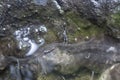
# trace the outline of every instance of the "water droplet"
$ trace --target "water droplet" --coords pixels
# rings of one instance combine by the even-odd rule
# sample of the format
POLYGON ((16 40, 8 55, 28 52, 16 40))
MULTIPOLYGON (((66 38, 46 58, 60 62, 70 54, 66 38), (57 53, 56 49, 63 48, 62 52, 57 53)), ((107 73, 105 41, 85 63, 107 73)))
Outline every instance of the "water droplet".
POLYGON ((75 38, 76 43, 77 42, 77 38, 75 38))
POLYGON ((26 37, 22 39, 25 41, 28 41, 29 39, 30 38, 26 37))
POLYGON ((1 4, 0 7, 3 7, 1 4))
POLYGON ((9 4, 7 4, 7 7, 10 8, 12 6, 9 4))
POLYGON ((86 36, 86 39, 89 39, 89 36, 86 36))
POLYGON ((6 28, 3 28, 3 30, 6 30, 6 28))

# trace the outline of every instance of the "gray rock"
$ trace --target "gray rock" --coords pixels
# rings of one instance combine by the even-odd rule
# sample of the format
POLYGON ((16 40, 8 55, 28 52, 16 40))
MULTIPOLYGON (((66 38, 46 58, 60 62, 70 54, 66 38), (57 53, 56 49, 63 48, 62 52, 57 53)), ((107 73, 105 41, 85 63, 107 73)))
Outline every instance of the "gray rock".
POLYGON ((36 5, 41 5, 45 6, 47 4, 48 0, 33 0, 36 5))

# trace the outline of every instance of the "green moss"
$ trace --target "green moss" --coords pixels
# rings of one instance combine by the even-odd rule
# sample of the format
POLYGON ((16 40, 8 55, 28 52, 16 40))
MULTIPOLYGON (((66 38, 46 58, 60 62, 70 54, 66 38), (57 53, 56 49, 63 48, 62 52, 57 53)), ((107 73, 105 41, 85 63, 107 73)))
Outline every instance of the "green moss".
POLYGON ((79 66, 74 65, 74 62, 73 65, 71 65, 61 66, 61 68, 59 72, 66 75, 68 74, 72 74, 76 72, 79 68, 79 66), (66 66, 67 66, 67 67, 66 68, 66 66))
POLYGON ((51 43, 56 41, 57 39, 56 35, 55 35, 54 31, 53 31, 49 29, 46 35, 44 36, 45 38, 46 43, 51 43))
POLYGON ((75 80, 90 80, 91 78, 91 76, 86 74, 85 74, 83 75, 82 75, 78 77, 75 78, 75 80))
POLYGON ((85 39, 86 37, 90 37, 89 38, 97 36, 101 33, 103 33, 103 30, 102 29, 97 27, 89 22, 88 20, 81 18, 78 14, 73 12, 68 12, 70 13, 66 13, 65 17, 67 18, 67 21, 69 25, 68 28, 68 34, 69 42, 75 42, 75 38, 79 39, 77 40, 85 39))
POLYGON ((108 19, 108 22, 106 23, 108 23, 110 27, 108 28, 111 28, 111 31, 109 31, 109 34, 113 36, 114 37, 119 39, 120 37, 120 12, 118 12, 116 13, 111 15, 110 19, 108 19))
MULTIPOLYGON (((76 73, 78 74, 75 78, 74 80, 91 80, 92 76, 92 71, 86 68, 81 68, 79 72, 80 73, 76 73)), ((94 72, 93 80, 98 80, 99 76, 100 75, 94 72)))
POLYGON ((112 15, 111 14, 112 19, 112 23, 116 24, 116 25, 120 26, 120 12, 117 13, 112 15))
POLYGON ((52 74, 42 75, 40 74, 37 80, 62 80, 62 78, 63 77, 59 76, 52 74))

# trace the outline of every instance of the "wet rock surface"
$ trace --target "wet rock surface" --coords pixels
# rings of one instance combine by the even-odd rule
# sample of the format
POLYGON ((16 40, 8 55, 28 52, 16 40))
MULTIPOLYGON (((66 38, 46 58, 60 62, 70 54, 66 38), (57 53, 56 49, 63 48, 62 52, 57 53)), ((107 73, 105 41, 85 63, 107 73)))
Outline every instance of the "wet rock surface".
POLYGON ((119 80, 120 64, 119 66, 120 60, 120 45, 119 38, 120 34, 119 23, 119 12, 116 7, 115 11, 111 9, 111 5, 113 6, 117 3, 114 1, 107 1, 107 7, 105 6, 106 2, 91 0, 33 0, 1 0, 0 3, 0 80, 119 80))
MULTIPOLYGON (((17 66, 14 68, 18 67, 20 67, 20 73, 23 74, 21 71, 27 71, 26 68, 27 65, 30 65, 27 68, 31 75, 35 72, 36 76, 37 74, 41 74, 44 76, 38 75, 42 77, 40 79, 45 76, 46 79, 48 74, 49 77, 51 73, 52 74, 53 74, 54 77, 51 78, 52 80, 55 77, 54 74, 56 74, 56 79, 57 77, 57 76, 61 76, 67 80, 73 80, 68 77, 66 76, 71 76, 73 79, 74 80, 78 75, 78 71, 82 69, 82 70, 87 69, 91 79, 92 70, 95 73, 93 78, 95 78, 95 80, 98 80, 99 78, 100 77, 96 78, 97 74, 102 75, 104 75, 105 73, 102 72, 107 71, 110 67, 110 70, 108 74, 106 72, 106 77, 107 76, 115 77, 110 79, 112 80, 119 80, 119 78, 117 78, 117 75, 119 75, 119 72, 118 73, 113 70, 118 68, 118 72, 119 70, 119 65, 116 67, 112 67, 119 63, 120 59, 119 60, 120 55, 119 50, 120 44, 115 42, 113 43, 107 42, 104 40, 90 40, 92 41, 87 41, 75 44, 70 44, 56 43, 50 44, 42 48, 35 52, 34 57, 24 58, 20 59, 20 58, 12 59, 14 58, 8 58, 9 61, 17 63, 17 64, 12 67, 17 66), (19 61, 20 62, 14 61, 18 59, 19 61), (116 75, 112 75, 115 74, 116 72, 116 75), (18 65, 19 62, 19 66, 18 65)), ((105 78, 107 79, 100 79, 103 80, 109 80, 109 78, 105 78)), ((18 72, 17 75, 18 77, 18 72)), ((28 76, 29 78, 29 73, 28 76)), ((15 74, 14 72, 13 74, 15 74)), ((11 71, 11 68, 10 69, 11 71)))
MULTIPOLYGON (((102 41, 96 41, 92 40, 94 41, 83 42, 75 44, 64 44, 54 43, 45 47, 43 51, 41 52, 47 52, 47 50, 45 49, 52 50, 52 51, 47 54, 43 55, 42 57, 47 60, 57 65, 57 64, 63 66, 63 65, 67 67, 66 68, 71 67, 72 67, 72 64, 76 65, 75 69, 76 68, 78 67, 76 66, 81 66, 89 68, 97 68, 98 70, 98 72, 103 70, 111 65, 118 63, 119 63, 119 44, 117 43, 110 43, 106 44, 106 42, 102 41)), ((64 70, 62 71, 66 71, 66 69, 64 70)), ((64 68, 66 67, 63 67, 63 70, 64 68)), ((68 71, 69 73, 69 70, 68 71)))

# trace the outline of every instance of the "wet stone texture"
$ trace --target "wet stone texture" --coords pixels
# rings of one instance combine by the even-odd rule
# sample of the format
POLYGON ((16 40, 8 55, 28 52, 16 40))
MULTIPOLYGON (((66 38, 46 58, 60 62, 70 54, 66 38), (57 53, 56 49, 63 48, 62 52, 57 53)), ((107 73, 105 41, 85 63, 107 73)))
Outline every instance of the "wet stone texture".
POLYGON ((119 41, 120 34, 120 26, 119 22, 120 14, 117 9, 113 10, 109 10, 112 2, 112 7, 117 3, 111 0, 111 4, 109 1, 107 3, 109 8, 105 7, 105 2, 94 0, 88 1, 90 0, 0 0, 0 80, 120 80, 120 39, 119 41), (103 12, 107 10, 107 13, 103 12), (114 11, 112 12, 109 11, 114 11))

